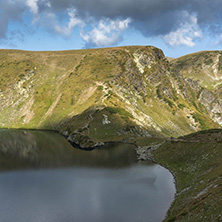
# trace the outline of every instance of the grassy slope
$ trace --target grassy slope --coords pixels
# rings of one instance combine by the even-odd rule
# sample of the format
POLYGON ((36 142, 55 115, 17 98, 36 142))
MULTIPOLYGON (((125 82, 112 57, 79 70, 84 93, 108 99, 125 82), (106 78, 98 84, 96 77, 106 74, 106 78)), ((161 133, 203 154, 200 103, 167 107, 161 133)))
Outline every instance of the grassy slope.
POLYGON ((171 66, 181 72, 182 75, 186 77, 191 78, 199 82, 201 86, 202 86, 210 90, 210 91, 214 91, 219 85, 222 85, 222 52, 220 51, 202 51, 204 52, 199 52, 180 57, 171 61, 171 66))
POLYGON ((100 101, 101 93, 97 88, 101 81, 103 82, 109 79, 111 74, 117 72, 118 68, 111 64, 106 64, 102 48, 99 52, 95 51, 91 53, 91 50, 83 51, 47 52, 1 51, 2 64, 0 72, 2 77, 1 82, 1 91, 5 92, 1 97, 6 99, 1 101, 6 108, 2 110, 1 114, 3 125, 8 127, 41 128, 46 128, 65 117, 74 115, 80 113, 92 105, 100 105, 100 101), (19 83, 31 72, 31 77, 23 82, 19 87, 19 83), (12 117, 7 119, 6 115, 12 117), (10 104, 11 100, 15 104, 10 104), (84 72, 82 69, 84 65, 84 72), (8 101, 8 107, 6 104, 8 101))
POLYGON ((222 167, 221 163, 222 155, 222 130, 208 130, 180 138, 181 141, 170 141, 164 144, 164 145, 154 152, 154 157, 157 162, 165 166, 174 173, 176 181, 177 194, 176 198, 169 212, 166 221, 213 221, 221 221, 222 217, 222 167))
POLYGON ((73 134, 76 129, 79 133, 89 123, 88 119, 92 118, 93 120, 88 129, 84 131, 84 135, 89 137, 96 141, 113 140, 119 136, 119 138, 129 138, 133 135, 126 127, 136 126, 148 130, 149 134, 160 137, 167 136, 178 136, 204 129, 219 127, 217 123, 213 122, 206 108, 201 105, 197 99, 199 90, 195 90, 184 81, 183 77, 172 71, 167 60, 160 49, 153 47, 134 46, 128 47, 52 52, 33 52, 14 50, 0 50, 0 127, 19 128, 31 128, 58 129, 63 133, 73 134), (125 116, 118 112, 114 114, 100 109, 103 107, 119 108, 129 114, 125 116), (108 124, 101 124, 106 114, 112 121, 108 124), (81 117, 82 122, 77 129, 76 117, 81 117), (85 116, 85 112, 89 109, 94 110, 91 115, 85 116), (116 134, 119 127, 124 130, 120 134, 116 134), (99 134, 95 129, 102 129, 99 134))

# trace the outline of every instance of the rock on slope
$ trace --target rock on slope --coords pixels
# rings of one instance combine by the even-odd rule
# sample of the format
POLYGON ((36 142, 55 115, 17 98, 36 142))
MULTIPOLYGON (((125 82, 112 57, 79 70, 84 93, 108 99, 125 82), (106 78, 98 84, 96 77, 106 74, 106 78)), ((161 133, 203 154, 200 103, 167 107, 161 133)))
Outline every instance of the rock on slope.
POLYGON ((221 114, 222 110, 222 51, 203 51, 205 52, 200 52, 181 57, 172 61, 171 65, 172 69, 176 70, 185 77, 188 81, 195 80, 203 88, 199 92, 198 100, 206 107, 209 113, 211 118, 216 122, 218 122, 221 126, 222 120, 221 114))
POLYGON ((127 47, 54 52, 33 52, 13 50, 0 50, 0 123, 2 128, 28 128, 57 129, 66 136, 72 142, 77 143, 82 147, 95 146, 107 141, 125 140, 133 141, 137 138, 143 138, 173 136, 179 136, 204 129, 221 127, 221 106, 220 91, 213 90, 198 82, 194 78, 188 77, 175 64, 176 60, 172 60, 170 64, 161 50, 151 46, 132 46, 127 47))

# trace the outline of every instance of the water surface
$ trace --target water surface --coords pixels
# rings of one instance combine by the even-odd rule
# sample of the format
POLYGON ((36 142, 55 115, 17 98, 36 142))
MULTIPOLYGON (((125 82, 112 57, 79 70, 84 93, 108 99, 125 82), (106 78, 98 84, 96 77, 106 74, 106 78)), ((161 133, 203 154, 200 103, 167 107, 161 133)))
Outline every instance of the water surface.
POLYGON ((158 222, 163 220, 170 205, 174 198, 175 190, 172 176, 170 172, 161 166, 149 162, 137 163, 135 154, 134 147, 126 144, 112 144, 104 148, 91 151, 84 151, 75 149, 61 136, 53 132, 31 131, 6 131, 0 131, 0 162, 2 170, 9 169, 18 169, 15 171, 5 171, 0 174, 0 221, 35 222, 110 222, 114 221, 118 222, 150 222, 158 222), (9 161, 4 161, 5 155, 9 161))

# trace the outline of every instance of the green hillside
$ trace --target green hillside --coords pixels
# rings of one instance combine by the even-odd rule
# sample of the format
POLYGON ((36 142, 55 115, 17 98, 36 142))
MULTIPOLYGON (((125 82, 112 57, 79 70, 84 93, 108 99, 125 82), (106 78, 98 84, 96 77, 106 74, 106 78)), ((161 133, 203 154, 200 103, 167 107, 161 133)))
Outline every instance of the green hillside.
POLYGON ((200 52, 188 55, 175 59, 171 61, 171 64, 173 68, 178 70, 184 77, 191 78, 197 81, 201 86, 206 88, 211 91, 213 91, 222 85, 222 51, 202 51, 204 52, 200 52))
POLYGON ((72 142, 77 143, 83 147, 95 146, 107 141, 125 140, 133 141, 145 138, 179 136, 205 129, 218 128, 222 125, 221 115, 222 111, 222 103, 220 99, 220 91, 213 91, 208 87, 192 79, 187 79, 184 73, 174 67, 181 59, 172 60, 171 65, 160 49, 150 46, 133 46, 127 47, 50 52, 34 52, 14 50, 0 50, 0 128, 25 128, 54 129, 58 130, 72 142))
POLYGON ((177 192, 172 206, 168 213, 168 216, 165 221, 171 222, 175 221, 182 222, 192 221, 193 222, 200 222, 204 221, 213 222, 222 220, 221 211, 222 213, 222 167, 221 163, 222 155, 222 130, 218 129, 214 130, 202 131, 197 133, 182 137, 177 140, 167 142, 154 152, 154 156, 158 163, 162 164, 170 170, 174 174, 177 192))

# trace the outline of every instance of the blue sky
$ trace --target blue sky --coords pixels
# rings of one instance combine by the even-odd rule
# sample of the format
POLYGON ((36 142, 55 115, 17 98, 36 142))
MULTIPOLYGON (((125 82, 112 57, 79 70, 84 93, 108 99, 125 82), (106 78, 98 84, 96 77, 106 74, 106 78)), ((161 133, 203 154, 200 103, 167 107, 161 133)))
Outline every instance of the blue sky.
POLYGON ((222 0, 211 0, 210 2, 205 0, 189 0, 185 1, 179 0, 114 0, 110 1, 106 0, 9 0, 0 0, 0 48, 20 49, 29 50, 62 50, 105 47, 132 45, 152 45, 162 49, 166 56, 177 57, 197 51, 208 50, 220 50, 222 47, 222 0))

